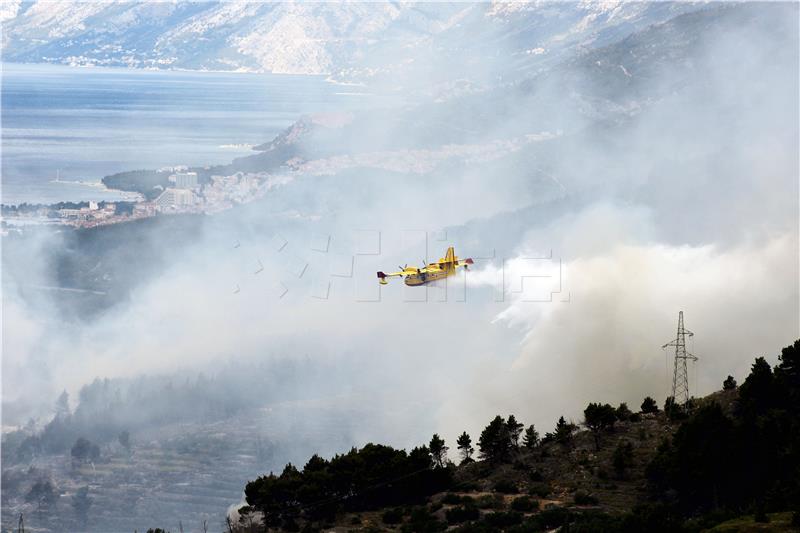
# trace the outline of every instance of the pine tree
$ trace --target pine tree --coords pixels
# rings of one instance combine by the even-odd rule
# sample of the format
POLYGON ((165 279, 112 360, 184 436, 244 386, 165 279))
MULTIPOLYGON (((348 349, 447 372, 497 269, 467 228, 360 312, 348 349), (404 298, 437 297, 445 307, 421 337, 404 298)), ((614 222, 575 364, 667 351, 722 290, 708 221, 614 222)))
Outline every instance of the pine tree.
POLYGON ((532 423, 525 431, 523 439, 523 444, 525 448, 529 449, 533 449, 537 447, 539 443, 539 435, 532 423))
POLYGON ((593 433, 596 450, 599 450, 599 438, 601 432, 611 428, 616 420, 616 412, 614 408, 608 404, 590 403, 584 411, 584 425, 593 433))
POLYGON ((461 464, 469 463, 473 461, 472 456, 474 452, 474 449, 471 444, 471 438, 465 431, 457 438, 457 443, 461 456, 461 464))
POLYGON ((796 340, 793 344, 782 349, 781 355, 779 356, 780 364, 775 367, 774 373, 776 381, 780 388, 785 391, 790 409, 797 413, 800 409, 800 340, 796 340))
POLYGON ((728 375, 726 379, 724 380, 723 385, 723 390, 732 390, 736 388, 737 387, 737 383, 733 376, 729 375, 728 375))
POLYGON ((571 444, 572 440, 573 433, 575 429, 575 425, 571 423, 566 422, 562 415, 557 422, 554 435, 556 441, 563 445, 571 444))
POLYGON ((651 413, 657 413, 659 409, 655 400, 651 397, 647 396, 643 401, 641 405, 641 412, 646 414, 651 413))
POLYGON ((508 417, 508 419, 506 423, 510 440, 511 445, 516 449, 519 445, 519 438, 522 432, 524 425, 518 422, 513 414, 508 417))
POLYGON ((742 411, 751 414, 758 414, 766 412, 766 410, 773 406, 776 392, 774 376, 771 367, 766 361, 764 357, 757 357, 752 366, 751 372, 739 388, 739 404, 742 411))
POLYGON ((779 356, 780 363, 775 370, 775 374, 788 382, 789 385, 795 388, 800 388, 800 338, 791 345, 784 348, 779 356))
POLYGON ((478 442, 478 447, 482 458, 494 462, 501 462, 509 459, 511 450, 511 441, 506 422, 502 417, 497 415, 482 432, 478 442))
POLYGON ((616 416, 617 420, 622 421, 626 421, 630 420, 633 414, 624 401, 616 409, 616 416))
POLYGON ((445 466, 447 460, 446 455, 449 448, 445 445, 445 441, 440 438, 438 434, 434 434, 429 444, 429 449, 435 466, 440 468, 445 466))
POLYGON ((56 409, 56 417, 61 418, 65 418, 70 416, 69 397, 68 393, 64 390, 59 396, 56 402, 55 411, 56 409))

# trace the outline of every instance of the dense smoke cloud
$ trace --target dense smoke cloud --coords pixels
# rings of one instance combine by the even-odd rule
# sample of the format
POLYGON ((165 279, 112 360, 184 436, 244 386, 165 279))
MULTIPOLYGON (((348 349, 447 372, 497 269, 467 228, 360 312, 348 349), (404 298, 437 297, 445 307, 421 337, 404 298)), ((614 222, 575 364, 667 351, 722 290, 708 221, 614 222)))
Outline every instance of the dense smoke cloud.
MULTIPOLYGON (((343 407, 369 404, 373 416, 347 434, 355 445, 374 439, 408 447, 441 430, 450 441, 464 428, 475 434, 493 414, 511 412, 548 430, 559 413, 576 418, 587 401, 627 402, 634 408, 645 394, 664 396, 664 356, 658 347, 672 337, 678 310, 683 309, 701 359, 693 390, 702 395, 716 389, 728 372, 741 377, 754 355, 773 354, 798 335, 797 192, 797 71, 795 30, 789 22, 769 35, 760 24, 739 29, 736 17, 676 52, 682 59, 649 58, 622 69, 614 50, 586 55, 530 83, 447 101, 432 115, 406 109, 365 115, 372 128, 341 127, 332 134, 347 152, 363 152, 362 145, 374 146, 373 157, 334 160, 330 153, 318 158, 324 171, 292 174, 262 202, 198 221, 198 237, 174 250, 170 237, 154 231, 143 233, 168 258, 161 269, 133 285, 128 296, 88 322, 66 316, 51 302, 33 302, 4 290, 4 403, 49 405, 62 387, 74 392, 97 377, 132 379, 143 374, 182 376, 201 371, 211 375, 226 361, 243 367, 287 357, 338 370, 327 377, 296 375, 284 385, 298 396, 341 395, 343 407), (397 283, 377 292, 375 271, 438 258, 450 243, 460 255, 482 258, 468 275, 465 299, 458 283, 427 289, 426 303, 397 283), (523 302, 511 292, 497 302, 497 278, 504 261, 508 280, 524 277, 525 258, 548 254, 562 261, 564 293, 551 303, 523 302), (379 255, 359 254, 358 231, 381 232, 379 255), (429 139, 441 132, 448 142, 420 149, 415 131, 429 139), (456 130, 459 121, 476 121, 479 132, 456 130), (386 159, 410 161, 409 167, 386 165, 386 159), (384 127, 386 115, 399 118, 384 127)), ((58 243, 44 242, 37 248, 46 256, 58 243)), ((135 278, 134 272, 117 272, 120 278, 135 278)), ((49 278, 27 284, 52 285, 49 278)))
MULTIPOLYGON (((547 429, 559 415, 566 414, 578 420, 583 407, 591 401, 622 402, 636 408, 647 394, 664 399, 670 392, 673 352, 662 352, 658 347, 674 338, 678 310, 684 310, 687 327, 697 333, 688 347, 701 359, 690 369, 692 394, 704 395, 720 388, 723 376, 731 374, 740 379, 747 375, 754 356, 763 355, 775 360, 775 340, 794 335, 800 318, 798 310, 797 235, 783 235, 764 242, 743 244, 732 247, 618 243, 608 252, 566 262, 564 266, 570 301, 547 304, 525 302, 519 294, 497 318, 503 324, 522 326, 527 333, 513 362, 506 365, 487 362, 476 371, 469 389, 474 392, 445 408, 442 425, 456 419, 456 411, 473 413, 475 429, 494 412, 513 412, 547 429), (557 405, 551 400, 561 398, 557 405)), ((511 261, 506 270, 528 269, 527 265, 511 261)), ((458 432, 457 424, 447 429, 458 432)))
MULTIPOLYGON (((672 362, 657 347, 673 338, 678 309, 686 312, 687 326, 697 332, 693 347, 701 358, 692 377, 692 392, 701 395, 717 390, 726 374, 743 377, 755 356, 765 355, 773 362, 779 349, 800 334, 798 244, 797 61, 758 24, 711 29, 693 60, 702 81, 687 78, 683 63, 663 70, 646 82, 647 91, 664 97, 635 116, 612 140, 586 137, 568 146, 576 157, 559 159, 555 172, 570 191, 581 190, 588 204, 527 231, 516 246, 516 258, 505 263, 505 277, 513 279, 532 274, 529 259, 551 248, 563 259, 564 282, 570 302, 532 303, 510 291, 512 302, 495 320, 526 332, 513 362, 502 366, 489 359, 476 368, 470 391, 443 410, 441 422, 453 436, 459 429, 457 412, 473 413, 470 428, 476 431, 492 414, 514 412, 549 429, 555 417, 563 413, 579 421, 582 407, 591 401, 626 402, 636 408, 644 395, 667 396, 672 362)), ((497 277, 496 266, 471 276, 474 285, 492 284, 497 277)), ((796 43, 797 27, 778 23, 778 33, 796 43)))

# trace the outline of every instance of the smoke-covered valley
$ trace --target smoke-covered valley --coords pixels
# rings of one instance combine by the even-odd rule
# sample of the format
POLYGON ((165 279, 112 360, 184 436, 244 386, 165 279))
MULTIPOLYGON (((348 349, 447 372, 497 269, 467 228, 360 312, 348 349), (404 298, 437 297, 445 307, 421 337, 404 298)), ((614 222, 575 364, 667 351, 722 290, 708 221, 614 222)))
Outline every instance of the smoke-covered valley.
MULTIPOLYGON (((644 395, 664 396, 669 378, 660 345, 672 338, 679 309, 696 335, 692 351, 701 357, 692 374, 692 392, 701 395, 717 389, 720 374, 745 375, 754 354, 770 354, 800 335, 798 221, 798 5, 775 3, 665 7, 652 22, 596 28, 591 44, 566 47, 554 59, 521 67, 515 48, 526 34, 513 18, 487 33, 496 55, 464 54, 479 86, 458 90, 464 67, 454 64, 452 48, 415 49, 414 67, 398 72, 398 86, 424 88, 383 108, 303 118, 259 152, 207 173, 266 172, 270 185, 256 201, 214 214, 166 216, 88 229, 33 228, 3 236, 3 528, 10 527, 20 511, 49 530, 76 530, 77 519, 68 500, 80 486, 89 486, 94 500, 85 527, 97 531, 126 531, 164 524, 198 531, 204 519, 217 528, 228 506, 238 503, 246 480, 317 453, 328 455, 373 441, 410 448, 437 432, 451 442, 464 429, 473 435, 498 412, 550 429, 558 416, 576 417, 589 400, 638 405, 644 395), (414 287, 378 285, 374 272, 436 260, 450 247, 476 262, 470 270, 444 284, 414 287), (46 517, 24 498, 38 479, 50 479, 63 497, 46 517), (71 464, 69 451, 80 436, 101 446, 92 466, 71 464), (436 90, 424 91, 429 70, 436 70, 436 90), (455 83, 443 92, 441 80, 455 83)), ((388 65, 402 62, 404 41, 388 39, 374 56, 388 65)), ((537 9, 579 10, 572 4, 543 5, 537 9)), ((447 36, 469 47, 454 25, 447 36)))

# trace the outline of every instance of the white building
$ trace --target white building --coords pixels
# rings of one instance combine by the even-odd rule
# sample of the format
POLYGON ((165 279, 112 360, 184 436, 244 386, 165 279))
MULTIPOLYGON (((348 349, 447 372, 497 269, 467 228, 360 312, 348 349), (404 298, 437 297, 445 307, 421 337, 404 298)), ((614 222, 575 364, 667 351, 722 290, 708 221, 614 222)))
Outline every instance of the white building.
POLYGON ((69 209, 65 208, 59 210, 59 213, 62 218, 78 218, 81 214, 81 209, 69 209))
POLYGON ((178 172, 174 174, 169 176, 169 181, 174 183, 176 188, 181 189, 190 189, 194 188, 198 186, 198 177, 196 172, 178 172))
POLYGON ((187 189, 171 188, 167 188, 153 201, 159 210, 180 208, 194 205, 195 201, 195 197, 192 191, 187 189))

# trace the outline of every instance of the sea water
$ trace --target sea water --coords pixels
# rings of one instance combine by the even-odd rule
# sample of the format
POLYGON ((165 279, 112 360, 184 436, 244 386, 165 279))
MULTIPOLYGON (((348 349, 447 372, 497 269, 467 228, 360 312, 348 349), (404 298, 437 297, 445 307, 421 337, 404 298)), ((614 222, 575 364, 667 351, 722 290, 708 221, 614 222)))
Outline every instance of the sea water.
POLYGON ((116 200, 123 197, 119 192, 106 190, 99 182, 103 176, 122 171, 184 165, 199 166, 228 163, 234 158, 254 153, 250 147, 267 141, 305 114, 356 109, 374 104, 377 98, 361 88, 346 87, 329 82, 324 77, 242 73, 155 71, 50 65, 26 65, 2 64, 2 97, 0 109, 2 121, 2 153, 0 201, 5 204, 50 203, 61 201, 116 200))

